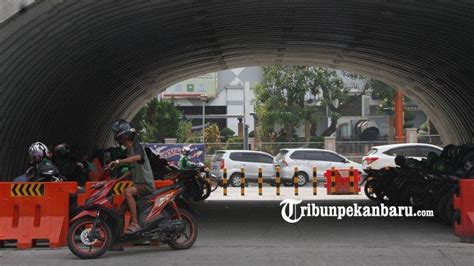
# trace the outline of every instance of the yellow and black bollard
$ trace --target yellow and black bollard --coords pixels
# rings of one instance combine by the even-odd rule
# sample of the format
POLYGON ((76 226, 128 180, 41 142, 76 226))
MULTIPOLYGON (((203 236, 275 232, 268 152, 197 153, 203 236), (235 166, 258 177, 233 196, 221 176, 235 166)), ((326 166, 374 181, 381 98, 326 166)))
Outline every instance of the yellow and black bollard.
POLYGON ((313 167, 313 172, 312 183, 313 191, 313 195, 317 195, 317 171, 316 167, 313 167))
POLYGON ((241 173, 240 184, 241 192, 241 196, 244 196, 245 194, 245 172, 244 168, 241 168, 241 173))
POLYGON ((294 170, 294 175, 293 179, 294 187, 294 192, 295 196, 298 196, 299 192, 298 183, 299 179, 298 181, 298 167, 295 167, 294 170))
POLYGON ((351 165, 349 172, 349 189, 350 193, 355 194, 354 183, 354 169, 351 165))
POLYGON ((277 165, 276 170, 275 182, 276 190, 276 195, 279 196, 280 194, 280 188, 281 180, 280 171, 280 167, 278 166, 277 165))
POLYGON ((227 196, 227 181, 228 183, 227 176, 227 168, 224 168, 223 171, 223 196, 227 196))
POLYGON ((260 168, 262 167, 258 168, 258 193, 261 197, 262 195, 263 183, 262 168, 260 168))
POLYGON ((335 167, 332 167, 331 170, 331 194, 334 194, 336 191, 336 172, 335 167))

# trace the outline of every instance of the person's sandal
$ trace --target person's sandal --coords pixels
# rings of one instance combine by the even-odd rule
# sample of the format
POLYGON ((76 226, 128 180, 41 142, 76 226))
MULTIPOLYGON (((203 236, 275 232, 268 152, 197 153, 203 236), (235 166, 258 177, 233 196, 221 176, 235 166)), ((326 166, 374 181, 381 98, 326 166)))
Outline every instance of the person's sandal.
POLYGON ((125 234, 133 234, 140 230, 141 228, 141 226, 140 225, 135 223, 131 223, 125 232, 125 234))

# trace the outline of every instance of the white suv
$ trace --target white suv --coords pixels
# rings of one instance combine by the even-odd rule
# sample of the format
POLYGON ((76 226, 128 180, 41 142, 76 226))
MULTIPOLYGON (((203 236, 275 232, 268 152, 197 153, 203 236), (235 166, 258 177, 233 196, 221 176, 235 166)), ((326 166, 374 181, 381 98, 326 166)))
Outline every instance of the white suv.
POLYGON ((210 173, 218 177, 220 183, 222 179, 223 169, 227 167, 227 172, 228 184, 235 187, 240 186, 240 179, 241 175, 240 172, 241 168, 245 168, 245 173, 246 181, 255 182, 258 177, 258 168, 262 168, 263 181, 268 181, 273 178, 274 172, 273 157, 267 153, 258 151, 242 150, 218 150, 211 160, 211 166, 210 173))
POLYGON ((395 161, 395 157, 398 155, 414 158, 420 160, 427 157, 429 152, 433 152, 439 155, 443 149, 435 145, 420 143, 405 143, 403 144, 394 144, 388 145, 374 146, 363 158, 363 169, 367 169, 369 167, 373 169, 380 169, 386 167, 392 167, 396 166, 395 161))
POLYGON ((325 171, 334 167, 337 169, 348 169, 352 167, 362 173, 363 169, 361 164, 349 160, 341 155, 329 150, 319 149, 313 149, 299 148, 297 149, 281 149, 277 156, 275 158, 275 166, 280 166, 281 170, 281 175, 285 184, 291 184, 293 180, 292 179, 294 175, 294 167, 298 167, 298 185, 303 186, 307 183, 313 172, 313 167, 317 167, 317 174, 318 178, 323 178, 325 171))

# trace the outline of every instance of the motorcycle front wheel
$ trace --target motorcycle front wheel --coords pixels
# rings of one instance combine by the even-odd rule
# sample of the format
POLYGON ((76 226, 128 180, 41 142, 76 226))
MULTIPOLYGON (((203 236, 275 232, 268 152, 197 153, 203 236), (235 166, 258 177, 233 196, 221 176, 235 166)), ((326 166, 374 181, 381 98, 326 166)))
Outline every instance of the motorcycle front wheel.
POLYGON ((200 200, 204 200, 208 198, 210 195, 212 190, 211 187, 210 183, 206 180, 205 180, 203 181, 202 182, 202 196, 200 200))
POLYGON ((210 176, 207 180, 210 185, 211 191, 212 192, 213 192, 217 189, 219 184, 218 185, 218 181, 216 177, 214 176, 210 176))
MULTIPOLYGON (((172 240, 167 243, 171 248, 177 250, 190 248, 195 242, 197 238, 198 232, 197 224, 195 219, 191 213, 179 207, 178 211, 181 217, 181 219, 185 225, 185 229, 184 233, 180 234, 176 239, 172 240)), ((179 219, 177 213, 171 218, 174 220, 179 219)))
POLYGON ((112 240, 112 234, 110 228, 106 223, 100 222, 96 225, 95 233, 91 231, 95 220, 95 218, 90 217, 84 217, 72 223, 69 228, 67 238, 69 249, 73 254, 82 259, 94 259, 101 256, 110 248, 112 240))

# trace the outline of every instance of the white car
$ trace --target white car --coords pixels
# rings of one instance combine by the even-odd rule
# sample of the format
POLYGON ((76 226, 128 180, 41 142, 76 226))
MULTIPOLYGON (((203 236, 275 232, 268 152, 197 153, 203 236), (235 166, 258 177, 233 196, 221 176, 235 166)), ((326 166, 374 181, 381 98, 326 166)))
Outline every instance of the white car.
POLYGON ((363 169, 371 168, 372 169, 380 169, 386 167, 395 167, 395 156, 400 155, 420 160, 427 157, 428 153, 433 152, 439 155, 443 149, 435 145, 420 143, 405 143, 403 144, 394 144, 388 145, 374 146, 363 158, 363 169))
POLYGON ((349 160, 341 155, 329 150, 319 149, 298 148, 296 149, 281 149, 275 158, 275 166, 280 166, 282 179, 285 184, 291 184, 294 173, 294 167, 298 167, 298 186, 304 186, 309 180, 309 179, 313 174, 313 167, 316 167, 318 178, 323 178, 325 171, 334 167, 337 169, 347 169, 353 167, 363 174, 363 169, 361 164, 349 160))
POLYGON ((224 168, 227 168, 227 172, 228 184, 235 187, 240 186, 241 168, 245 168, 245 175, 246 181, 255 182, 258 177, 258 168, 262 167, 262 176, 264 181, 266 182, 274 177, 274 173, 273 156, 265 152, 245 150, 218 150, 211 160, 211 166, 210 173, 218 177, 220 183, 222 177, 224 168))

